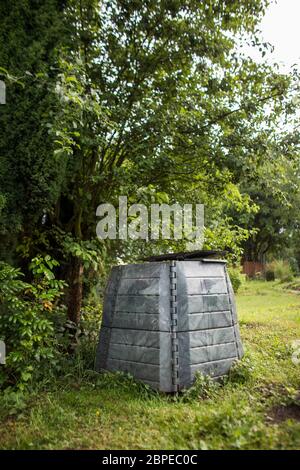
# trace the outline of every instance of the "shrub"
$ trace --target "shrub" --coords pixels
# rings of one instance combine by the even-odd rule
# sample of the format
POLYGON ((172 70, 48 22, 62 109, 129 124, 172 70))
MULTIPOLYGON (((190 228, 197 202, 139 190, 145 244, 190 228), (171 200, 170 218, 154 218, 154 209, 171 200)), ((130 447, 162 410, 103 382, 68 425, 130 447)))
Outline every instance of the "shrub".
POLYGON ((64 282, 56 280, 52 270, 58 263, 49 256, 44 257, 38 257, 32 260, 31 267, 34 277, 34 282, 30 284, 23 281, 20 270, 2 262, 0 264, 0 338, 5 342, 7 354, 5 366, 1 366, 0 373, 0 387, 17 384, 19 389, 23 389, 30 380, 43 366, 47 368, 55 363, 55 346, 56 342, 52 316, 54 308, 54 303, 62 293, 64 282))
POLYGON ((280 260, 277 260, 273 261, 267 265, 267 270, 269 271, 273 271, 276 279, 280 280, 282 282, 290 282, 293 280, 294 276, 292 269, 289 262, 288 261, 280 260))
POLYGON ((238 292, 239 289, 243 282, 244 278, 243 273, 242 275, 240 267, 232 267, 232 266, 227 268, 228 272, 231 282, 233 289, 235 293, 238 292))

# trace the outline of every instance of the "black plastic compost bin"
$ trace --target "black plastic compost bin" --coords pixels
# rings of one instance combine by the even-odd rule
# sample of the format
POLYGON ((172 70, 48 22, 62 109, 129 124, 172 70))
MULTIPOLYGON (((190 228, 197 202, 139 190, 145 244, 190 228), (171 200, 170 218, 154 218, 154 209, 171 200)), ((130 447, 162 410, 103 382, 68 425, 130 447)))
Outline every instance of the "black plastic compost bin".
POLYGON ((103 318, 96 358, 96 370, 123 371, 161 391, 173 392, 190 386, 197 371, 216 377, 225 375, 235 360, 242 357, 243 351, 239 330, 233 290, 226 268, 226 261, 204 257, 206 251, 197 253, 173 254, 151 258, 149 262, 112 267, 107 287, 104 302, 103 318))

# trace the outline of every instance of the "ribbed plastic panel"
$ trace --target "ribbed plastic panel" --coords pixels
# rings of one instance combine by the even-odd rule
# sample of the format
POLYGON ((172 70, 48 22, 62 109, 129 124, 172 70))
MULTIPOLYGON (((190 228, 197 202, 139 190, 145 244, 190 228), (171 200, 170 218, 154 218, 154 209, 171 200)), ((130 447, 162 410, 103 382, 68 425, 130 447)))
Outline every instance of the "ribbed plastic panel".
POLYGON ((160 391, 173 392, 190 386, 197 371, 216 377, 224 375, 228 372, 234 360, 242 358, 243 350, 237 320, 237 315, 233 291, 223 260, 204 260, 165 261, 114 267, 109 278, 104 301, 103 319, 96 359, 96 370, 127 371, 136 378, 149 384, 160 391))

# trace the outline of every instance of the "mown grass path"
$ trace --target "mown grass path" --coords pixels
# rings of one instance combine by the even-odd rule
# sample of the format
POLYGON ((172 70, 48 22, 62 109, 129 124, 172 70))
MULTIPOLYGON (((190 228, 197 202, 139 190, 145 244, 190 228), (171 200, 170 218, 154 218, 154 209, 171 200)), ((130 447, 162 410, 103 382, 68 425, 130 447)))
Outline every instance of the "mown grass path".
POLYGON ((246 283, 237 297, 238 310, 242 336, 246 352, 245 358, 225 384, 217 388, 201 384, 188 396, 176 398, 157 394, 127 378, 119 377, 101 377, 92 373, 86 374, 80 379, 69 377, 33 394, 22 411, 22 405, 15 415, 8 417, 2 409, 3 421, 1 425, 0 448, 21 449, 217 449, 300 449, 300 366, 293 363, 291 346, 294 340, 300 339, 300 295, 283 289, 279 284, 254 281, 246 283))

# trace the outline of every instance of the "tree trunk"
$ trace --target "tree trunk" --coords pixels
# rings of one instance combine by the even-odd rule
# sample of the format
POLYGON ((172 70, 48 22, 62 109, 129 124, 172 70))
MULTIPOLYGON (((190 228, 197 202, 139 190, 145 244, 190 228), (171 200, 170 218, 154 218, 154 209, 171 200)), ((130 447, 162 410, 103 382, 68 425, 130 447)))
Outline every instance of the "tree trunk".
POLYGON ((80 259, 81 258, 73 257, 71 261, 70 269, 68 278, 69 284, 68 307, 68 319, 78 325, 80 321, 82 300, 83 282, 83 265, 80 259))

